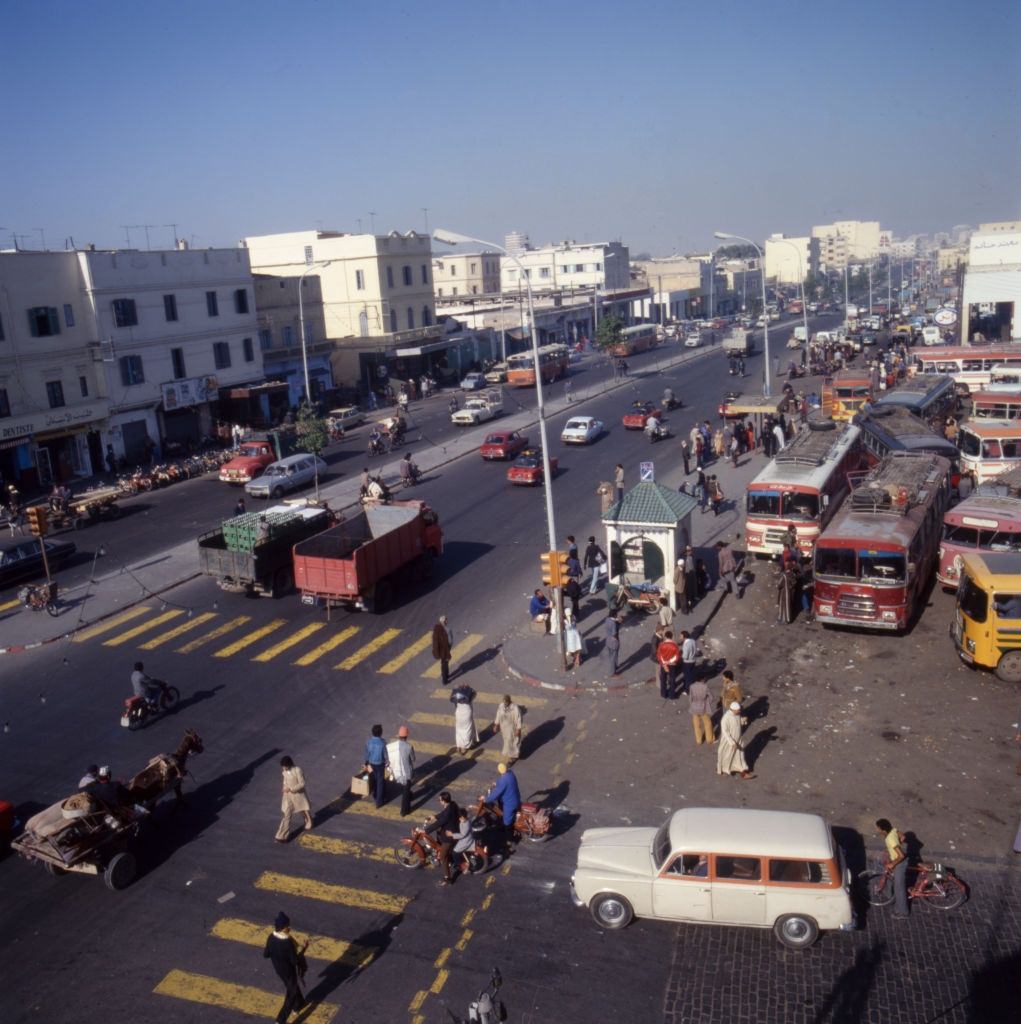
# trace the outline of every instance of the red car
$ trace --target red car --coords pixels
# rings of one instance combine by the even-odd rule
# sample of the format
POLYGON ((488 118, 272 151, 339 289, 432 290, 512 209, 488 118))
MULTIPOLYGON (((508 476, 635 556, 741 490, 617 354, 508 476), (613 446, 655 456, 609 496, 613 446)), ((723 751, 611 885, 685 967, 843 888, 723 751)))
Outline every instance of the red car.
MULTIPOLYGON (((507 478, 509 482, 518 485, 532 485, 541 484, 544 478, 543 459, 542 450, 537 448, 526 448, 507 471, 507 478)), ((555 475, 558 467, 558 460, 553 457, 549 457, 551 475, 555 475)))
POLYGON ((512 459, 528 447, 528 437, 517 431, 496 431, 488 435, 480 448, 480 454, 484 460, 505 460, 512 459))
POLYGON ((734 418, 741 415, 730 411, 730 407, 741 398, 741 392, 731 391, 725 394, 718 407, 718 413, 721 418, 734 418))
POLYGON ((656 410, 653 403, 645 400, 636 400, 622 418, 622 422, 625 429, 643 430, 649 417, 656 410))

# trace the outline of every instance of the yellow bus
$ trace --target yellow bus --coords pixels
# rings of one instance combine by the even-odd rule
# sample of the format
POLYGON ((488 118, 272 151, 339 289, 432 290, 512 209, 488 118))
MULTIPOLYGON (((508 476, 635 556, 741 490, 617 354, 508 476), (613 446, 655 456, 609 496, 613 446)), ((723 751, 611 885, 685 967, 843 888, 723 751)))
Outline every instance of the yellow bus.
POLYGON ((961 659, 971 666, 990 669, 1002 680, 1009 683, 1021 683, 1021 553, 1007 552, 967 553, 961 556, 961 567, 951 634, 961 659))

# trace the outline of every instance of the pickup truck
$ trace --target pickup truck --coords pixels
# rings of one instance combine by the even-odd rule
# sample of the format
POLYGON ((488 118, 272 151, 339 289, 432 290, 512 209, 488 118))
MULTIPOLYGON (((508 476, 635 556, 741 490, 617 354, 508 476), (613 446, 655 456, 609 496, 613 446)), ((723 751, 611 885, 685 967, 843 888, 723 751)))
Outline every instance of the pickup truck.
POLYGON ((451 422, 456 425, 475 425, 497 417, 503 412, 503 402, 502 393, 497 389, 485 391, 479 395, 468 398, 463 406, 451 415, 451 422))
POLYGON ((263 596, 280 596, 288 592, 293 584, 292 550, 295 544, 328 529, 336 521, 333 513, 326 506, 316 506, 300 501, 270 507, 258 513, 250 513, 225 521, 220 528, 199 536, 198 543, 201 571, 215 580, 221 589, 228 592, 256 594, 263 596))
POLYGON ((722 344, 722 350, 727 355, 746 356, 751 354, 752 346, 750 332, 740 328, 733 328, 724 338, 722 344))
POLYGON ((362 512, 328 530, 294 545, 293 558, 294 579, 305 604, 383 612, 392 604, 395 588, 409 581, 423 581, 431 578, 434 558, 442 554, 442 533, 437 514, 422 500, 367 504, 362 512))
POLYGON ((237 485, 244 485, 262 474, 269 465, 292 453, 295 449, 295 435, 291 433, 274 432, 269 435, 249 438, 242 441, 234 457, 220 467, 219 481, 237 485))

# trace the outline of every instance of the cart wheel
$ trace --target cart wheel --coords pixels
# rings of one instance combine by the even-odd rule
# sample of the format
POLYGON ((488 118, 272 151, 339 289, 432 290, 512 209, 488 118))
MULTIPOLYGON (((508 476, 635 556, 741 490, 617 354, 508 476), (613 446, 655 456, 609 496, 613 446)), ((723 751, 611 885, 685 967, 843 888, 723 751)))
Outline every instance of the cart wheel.
POLYGON ((44 862, 44 870, 50 875, 54 877, 61 877, 69 873, 67 870, 49 862, 44 862))
POLYGON ((116 891, 127 887, 134 880, 136 873, 136 862, 134 856, 128 852, 122 852, 117 854, 111 859, 104 872, 104 882, 109 889, 116 891))
POLYGON ((47 603, 46 608, 47 613, 53 617, 57 617, 60 613, 60 609, 56 602, 52 602, 47 603))
POLYGON ((85 524, 86 520, 84 516, 76 516, 73 520, 72 525, 74 530, 78 530, 82 529, 85 524))

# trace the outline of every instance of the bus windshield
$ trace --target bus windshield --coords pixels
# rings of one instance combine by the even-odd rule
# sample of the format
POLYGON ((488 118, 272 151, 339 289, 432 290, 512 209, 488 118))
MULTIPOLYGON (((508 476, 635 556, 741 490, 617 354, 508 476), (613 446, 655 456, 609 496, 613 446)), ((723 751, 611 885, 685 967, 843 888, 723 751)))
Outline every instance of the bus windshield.
POLYGON ((981 446, 981 442, 978 436, 968 431, 961 431, 959 434, 959 442, 961 451, 966 455, 976 457, 980 456, 981 446))
POLYGON ((945 521, 943 539, 947 542, 964 546, 984 548, 990 550, 1021 551, 1021 533, 1002 530, 993 531, 945 521))
POLYGON ((860 562, 860 577, 863 582, 878 583, 903 583, 906 579, 906 561, 904 553, 868 551, 864 550, 859 552, 860 562))
POLYGON ((813 520, 819 517, 819 497, 815 494, 792 491, 785 492, 752 490, 747 493, 747 511, 750 516, 782 516, 795 519, 813 520))
POLYGON ((857 575, 855 551, 850 548, 829 548, 817 547, 815 554, 815 572, 817 576, 836 577, 851 579, 855 579, 857 575))
POLYGON ((958 589, 957 602, 962 613, 977 623, 983 623, 987 620, 988 606, 988 596, 984 590, 977 586, 966 573, 961 579, 958 589))

